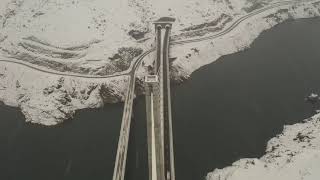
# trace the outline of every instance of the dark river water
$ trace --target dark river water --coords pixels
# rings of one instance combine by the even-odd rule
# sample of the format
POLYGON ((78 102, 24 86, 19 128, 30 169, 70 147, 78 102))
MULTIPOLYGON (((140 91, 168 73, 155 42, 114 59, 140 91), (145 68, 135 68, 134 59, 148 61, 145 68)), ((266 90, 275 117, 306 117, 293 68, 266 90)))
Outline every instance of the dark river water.
MULTIPOLYGON (((208 172, 216 168, 222 168, 241 158, 248 157, 259 157, 263 155, 267 141, 274 136, 282 131, 283 125, 296 123, 312 115, 312 107, 303 100, 311 92, 320 93, 320 19, 309 19, 285 23, 264 33, 255 41, 250 49, 239 53, 222 57, 217 61, 196 71, 189 80, 178 86, 172 88, 173 125, 176 171, 176 180, 202 180, 208 172)), ((0 106, 0 180, 103 180, 112 179, 113 168, 121 120, 123 104, 105 106, 101 109, 85 110, 78 111, 74 120, 67 122, 60 126, 47 128, 41 126, 24 123, 24 118, 18 109, 4 106, 0 106)), ((126 180, 148 180, 145 108, 144 97, 140 97, 135 101, 134 114, 128 156, 126 180)))

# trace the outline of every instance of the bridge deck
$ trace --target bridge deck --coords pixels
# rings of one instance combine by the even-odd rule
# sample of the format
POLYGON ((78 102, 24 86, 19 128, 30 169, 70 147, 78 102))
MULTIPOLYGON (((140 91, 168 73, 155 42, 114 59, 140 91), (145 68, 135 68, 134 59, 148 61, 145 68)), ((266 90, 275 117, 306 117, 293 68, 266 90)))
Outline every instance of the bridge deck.
POLYGON ((156 22, 157 53, 154 72, 158 77, 158 83, 147 83, 147 96, 146 100, 147 108, 147 118, 148 127, 149 169, 149 176, 150 180, 175 180, 174 168, 174 164, 172 130, 170 86, 169 63, 168 57, 169 51, 169 43, 171 24, 161 22, 160 24, 156 22), (155 147, 155 151, 151 150, 155 147))

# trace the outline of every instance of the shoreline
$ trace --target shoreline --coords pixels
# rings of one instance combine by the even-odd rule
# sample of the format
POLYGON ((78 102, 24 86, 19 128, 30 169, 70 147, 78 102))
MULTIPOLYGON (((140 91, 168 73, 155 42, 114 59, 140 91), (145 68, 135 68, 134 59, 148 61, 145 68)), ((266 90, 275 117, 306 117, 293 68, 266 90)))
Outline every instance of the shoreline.
MULTIPOLYGON (((116 103, 124 100, 124 95, 127 88, 128 76, 122 76, 103 79, 87 79, 79 77, 65 77, 61 75, 52 75, 41 72, 34 71, 24 67, 8 63, 2 63, 0 70, 0 101, 8 105, 20 108, 26 118, 26 121, 46 125, 55 125, 73 117, 76 110, 90 108, 97 108, 101 107, 105 104, 116 103)), ((222 56, 239 52, 249 48, 254 41, 261 33, 278 25, 289 19, 313 18, 320 16, 320 3, 308 2, 301 5, 288 5, 284 7, 272 9, 252 17, 239 24, 237 27, 223 36, 215 39, 171 47, 171 54, 177 55, 172 63, 171 74, 171 81, 180 83, 189 78, 192 73, 203 66, 214 62, 222 56)), ((143 61, 144 66, 137 71, 138 81, 142 82, 141 80, 147 72, 147 67, 152 63, 153 55, 149 54, 143 61)), ((138 94, 143 93, 143 90, 139 90, 138 94)))
POLYGON ((257 179, 266 180, 270 179, 279 180, 298 180, 306 178, 315 179, 319 178, 320 158, 320 114, 316 114, 310 118, 303 121, 303 122, 291 125, 285 125, 281 134, 279 134, 268 141, 265 155, 259 158, 243 158, 235 162, 230 166, 219 169, 218 168, 207 174, 206 180, 253 180, 257 179))
POLYGON ((206 42, 199 42, 191 44, 182 45, 177 47, 171 47, 172 54, 178 54, 177 59, 173 62, 172 73, 172 78, 174 81, 183 82, 183 80, 187 79, 191 76, 193 72, 205 65, 212 63, 219 59, 220 57, 240 52, 249 49, 252 43, 264 32, 290 20, 295 20, 312 18, 316 18, 320 16, 319 12, 320 8, 319 2, 311 2, 300 6, 292 5, 287 5, 287 7, 275 8, 261 14, 251 17, 244 22, 240 24, 234 30, 223 36, 213 40, 209 40, 206 42), (200 52, 194 52, 194 47, 200 52), (307 9, 307 11, 303 10, 307 9))

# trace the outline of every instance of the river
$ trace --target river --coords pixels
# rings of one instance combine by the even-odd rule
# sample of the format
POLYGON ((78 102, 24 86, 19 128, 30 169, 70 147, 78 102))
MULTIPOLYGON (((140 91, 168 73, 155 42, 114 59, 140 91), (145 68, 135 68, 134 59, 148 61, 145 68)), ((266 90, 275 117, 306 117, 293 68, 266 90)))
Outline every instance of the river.
MULTIPOLYGON (((177 180, 202 180, 207 173, 215 168, 222 168, 241 158, 250 157, 259 157, 263 155, 267 141, 282 131, 283 125, 296 123, 312 115, 312 108, 303 99, 312 92, 320 93, 320 50, 320 19, 305 19, 284 23, 264 33, 253 43, 251 48, 242 52, 225 56, 213 63, 203 67, 192 74, 191 78, 182 84, 172 88, 172 100, 174 144, 177 180)), ((0 105, 0 180, 86 180, 90 179, 97 180, 111 179, 112 175, 123 104, 107 105, 103 108, 78 111, 74 119, 56 127, 46 127, 24 123, 23 116, 18 109, 0 105)), ((126 176, 128 180, 148 180, 147 157, 145 107, 144 97, 140 97, 135 101, 134 110, 134 115, 131 133, 126 176)))

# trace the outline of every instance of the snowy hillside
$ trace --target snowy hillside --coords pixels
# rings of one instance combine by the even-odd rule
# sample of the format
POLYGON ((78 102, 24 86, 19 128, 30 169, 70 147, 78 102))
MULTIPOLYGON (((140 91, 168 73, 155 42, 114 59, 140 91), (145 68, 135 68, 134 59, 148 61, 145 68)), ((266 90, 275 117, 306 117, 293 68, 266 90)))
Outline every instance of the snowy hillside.
POLYGON ((116 0, 7 0, 1 0, 0 5, 0 53, 5 57, 10 57, 59 71, 86 74, 108 75, 128 69, 132 60, 148 48, 153 41, 153 26, 152 22, 162 16, 170 16, 176 18, 173 34, 178 34, 197 29, 207 23, 211 26, 224 26, 236 17, 268 4, 269 0, 252 1, 248 0, 204 0, 198 1, 188 0, 116 0))
MULTIPOLYGON (((165 0, 161 1, 151 0, 23 0, 0 0, 0 101, 6 104, 20 108, 28 121, 41 124, 52 125, 71 119, 76 110, 87 108, 96 108, 108 103, 123 101, 129 74, 120 74, 129 70, 132 63, 138 56, 152 47, 154 42, 154 28, 152 22, 162 16, 171 16, 177 19, 173 26, 171 40, 176 42, 187 39, 198 40, 191 43, 178 44, 171 46, 171 57, 173 57, 171 72, 172 80, 181 81, 189 77, 193 71, 204 65, 213 62, 223 55, 234 53, 250 47, 250 45, 260 33, 288 19, 306 18, 320 16, 320 5, 319 0, 294 1, 287 3, 265 0, 165 0), (111 79, 100 75, 120 75, 111 79), (209 36, 225 32, 213 39, 209 36)), ((138 72, 137 77, 141 80, 147 72, 156 55, 152 52, 143 59, 142 65, 138 72)))

